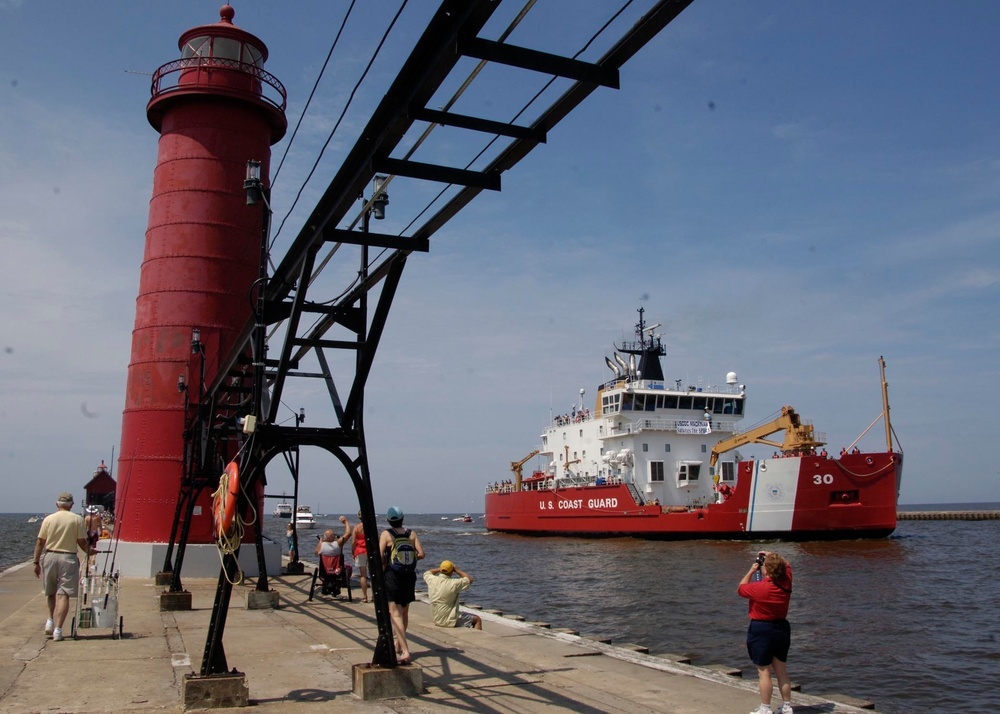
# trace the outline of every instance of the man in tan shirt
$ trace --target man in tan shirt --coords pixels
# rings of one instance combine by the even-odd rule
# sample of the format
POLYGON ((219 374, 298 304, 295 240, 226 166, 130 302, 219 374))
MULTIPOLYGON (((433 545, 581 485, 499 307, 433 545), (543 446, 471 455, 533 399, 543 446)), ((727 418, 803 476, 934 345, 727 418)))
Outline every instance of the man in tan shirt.
POLYGON ((473 581, 472 576, 462 571, 449 560, 444 560, 438 568, 432 568, 423 575, 427 585, 434 623, 440 627, 466 627, 482 629, 481 619, 478 615, 460 612, 459 605, 460 593, 469 588, 473 581), (458 578, 451 578, 456 574, 458 578))
POLYGON ((83 517, 72 512, 74 501, 72 494, 65 492, 59 495, 56 502, 57 510, 43 520, 35 545, 33 561, 35 577, 42 577, 44 592, 47 598, 49 617, 45 625, 45 634, 51 634, 54 641, 64 640, 62 629, 69 607, 69 599, 77 596, 77 587, 80 579, 78 550, 90 553, 83 517))

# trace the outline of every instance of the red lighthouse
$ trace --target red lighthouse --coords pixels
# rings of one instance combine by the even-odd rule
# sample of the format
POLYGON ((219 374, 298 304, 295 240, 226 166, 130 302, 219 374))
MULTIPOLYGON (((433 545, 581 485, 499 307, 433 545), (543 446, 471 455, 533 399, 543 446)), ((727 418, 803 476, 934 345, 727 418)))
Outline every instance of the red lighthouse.
MULTIPOLYGON (((224 4, 217 23, 189 29, 178 38, 181 57, 160 67, 154 74, 146 117, 160 135, 137 302, 123 420, 116 508, 122 573, 147 576, 159 570, 173 521, 184 465, 184 432, 189 404, 213 377, 251 313, 250 296, 258 274, 261 248, 261 207, 248 208, 244 183, 248 160, 261 161, 261 177, 267 181, 271 145, 281 139, 287 128, 284 87, 262 67, 269 53, 261 39, 233 25, 234 9, 224 4)), ((211 494, 202 493, 191 526, 188 547, 211 543, 211 494)))

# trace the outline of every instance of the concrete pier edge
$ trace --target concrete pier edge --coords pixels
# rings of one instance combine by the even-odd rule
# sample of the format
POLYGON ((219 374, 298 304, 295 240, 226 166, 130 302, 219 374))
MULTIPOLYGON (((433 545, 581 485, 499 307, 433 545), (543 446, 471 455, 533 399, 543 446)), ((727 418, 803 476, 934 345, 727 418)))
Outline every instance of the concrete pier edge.
MULTIPOLYGON (((577 631, 567 628, 550 627, 549 623, 536 624, 525 620, 516 620, 498 610, 487 609, 483 606, 461 604, 461 610, 478 613, 485 623, 490 622, 527 630, 532 634, 575 644, 606 656, 660 671, 694 677, 715 683, 738 687, 756 693, 758 689, 757 679, 742 679, 742 671, 737 667, 721 664, 693 665, 690 659, 682 655, 670 654, 649 654, 648 648, 630 643, 617 645, 580 636, 577 631)), ((842 694, 811 695, 801 693, 801 684, 793 684, 796 706, 807 707, 821 707, 816 711, 872 711, 875 704, 866 700, 842 694), (838 706, 830 710, 830 704, 844 705, 850 709, 838 706)), ((425 591, 417 591, 417 600, 430 604, 425 591)))
MULTIPOLYGON (((55 643, 43 635, 44 598, 27 563, 0 573, 0 709, 9 714, 59 710, 79 714, 106 710, 112 692, 132 712, 180 712, 206 705, 241 704, 244 697, 258 714, 280 714, 293 704, 296 711, 436 712, 497 707, 531 713, 554 710, 619 710, 711 714, 752 709, 757 698, 756 683, 687 663, 677 654, 648 654, 642 645, 605 643, 509 616, 466 607, 484 619, 484 630, 434 628, 425 591, 411 609, 410 646, 416 662, 394 674, 410 673, 395 691, 354 680, 370 667, 375 628, 373 605, 331 597, 308 601, 308 577, 275 577, 270 584, 282 600, 279 609, 248 610, 239 606, 250 585, 240 585, 230 606, 225 642, 231 678, 213 694, 202 689, 212 681, 196 675, 216 588, 216 579, 184 579, 193 597, 192 610, 160 611, 154 578, 123 578, 121 608, 128 626, 116 642, 86 629, 80 640, 55 643), (80 677, 80 663, 102 660, 100 676, 80 677)), ((823 697, 797 693, 794 699, 798 713, 866 713, 871 703, 838 695, 823 697)))

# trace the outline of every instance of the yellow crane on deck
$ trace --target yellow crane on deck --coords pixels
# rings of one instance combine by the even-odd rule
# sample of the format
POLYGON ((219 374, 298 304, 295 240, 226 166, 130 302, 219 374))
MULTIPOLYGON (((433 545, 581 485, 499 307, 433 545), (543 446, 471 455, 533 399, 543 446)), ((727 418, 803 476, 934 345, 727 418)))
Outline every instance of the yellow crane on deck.
POLYGON ((721 454, 749 443, 758 443, 773 446, 786 453, 792 451, 811 451, 826 444, 815 438, 813 424, 803 423, 792 406, 783 406, 779 417, 768 423, 720 441, 711 450, 710 466, 713 470, 721 454), (765 438, 779 431, 785 431, 783 442, 772 441, 765 438))
POLYGON ((540 453, 540 449, 535 449, 525 457, 518 461, 511 462, 511 470, 515 477, 515 484, 514 491, 521 491, 522 473, 522 468, 525 463, 532 458, 540 453))

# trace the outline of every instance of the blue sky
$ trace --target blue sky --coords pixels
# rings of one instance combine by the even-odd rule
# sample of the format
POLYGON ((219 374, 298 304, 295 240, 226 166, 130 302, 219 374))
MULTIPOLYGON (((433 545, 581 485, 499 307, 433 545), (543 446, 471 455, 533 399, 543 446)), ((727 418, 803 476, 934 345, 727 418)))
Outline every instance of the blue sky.
MULTIPOLYGON (((893 423, 906 455, 901 503, 996 501, 1000 475, 991 446, 995 428, 984 407, 1000 402, 998 371, 1000 272, 1000 106, 995 77, 1000 61, 1000 4, 983 0, 880 2, 698 0, 623 68, 621 90, 598 90, 505 178, 503 192, 481 195, 409 260, 368 389, 366 420, 377 508, 396 503, 411 511, 481 512, 483 485, 509 476, 508 465, 534 449, 550 414, 567 411, 583 387, 591 401, 613 341, 630 336, 638 306, 663 327, 666 377, 711 386, 735 370, 748 391, 748 427, 790 403, 838 448, 853 441, 880 413, 878 355, 887 360, 893 423)), ((0 0, 0 477, 5 511, 46 511, 59 490, 81 491, 97 464, 116 455, 157 136, 145 119, 151 71, 177 57, 177 36, 190 27, 216 21, 219 2, 57 4, 0 0)), ((237 3, 235 22, 269 44, 269 69, 288 89, 290 125, 296 124, 348 3, 237 3)), ((275 213, 284 217, 397 3, 360 3, 274 185, 275 213)), ((410 3, 274 247, 280 259, 422 28, 432 2, 410 3)), ((618 3, 543 0, 511 43, 573 52, 618 3)), ((346 477, 306 455, 301 497, 322 513, 356 510, 346 477)), ((400 184, 391 191, 387 233, 421 200, 400 184)), ((291 391, 284 403, 315 416, 325 407, 323 395, 291 391)), ((509 95, 476 96, 468 100, 506 112, 509 95)), ((861 443, 873 449, 883 443, 879 425, 861 443)), ((274 167, 285 151, 287 139, 273 148, 274 167)))

